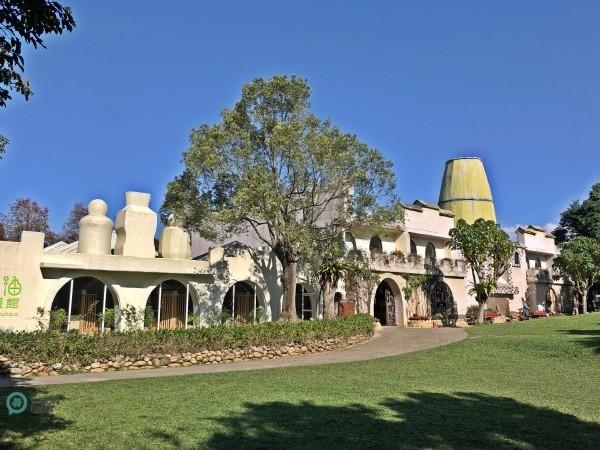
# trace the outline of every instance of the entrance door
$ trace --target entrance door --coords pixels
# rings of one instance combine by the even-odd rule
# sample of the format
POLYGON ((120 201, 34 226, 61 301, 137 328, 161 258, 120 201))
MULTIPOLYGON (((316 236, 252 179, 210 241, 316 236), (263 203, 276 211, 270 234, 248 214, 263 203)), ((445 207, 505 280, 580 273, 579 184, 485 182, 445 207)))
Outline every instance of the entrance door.
POLYGON ((396 325, 395 312, 395 298, 388 284, 384 280, 378 287, 375 294, 374 311, 374 316, 379 320, 382 325, 396 325))
POLYGON ((392 293, 389 289, 386 289, 385 292, 386 315, 386 325, 395 325, 395 301, 394 297, 392 293))
POLYGON ((98 320, 96 310, 99 300, 98 295, 94 294, 89 294, 84 290, 82 290, 81 299, 81 304, 79 326, 79 331, 82 333, 93 333, 98 331, 98 320))
POLYGON ((176 292, 172 293, 163 293, 161 301, 161 308, 160 329, 172 329, 183 328, 185 325, 184 321, 185 315, 185 296, 176 292))

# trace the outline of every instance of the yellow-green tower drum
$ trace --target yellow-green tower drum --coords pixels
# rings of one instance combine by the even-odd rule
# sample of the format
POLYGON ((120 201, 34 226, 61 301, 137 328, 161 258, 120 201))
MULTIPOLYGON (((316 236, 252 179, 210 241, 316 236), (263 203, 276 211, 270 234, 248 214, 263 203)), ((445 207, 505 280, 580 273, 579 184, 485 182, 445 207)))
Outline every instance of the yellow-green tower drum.
POLYGON ((464 157, 450 160, 446 162, 439 198, 439 206, 454 213, 456 221, 463 218, 467 223, 472 223, 479 218, 496 221, 495 209, 491 190, 483 163, 479 157, 464 157))

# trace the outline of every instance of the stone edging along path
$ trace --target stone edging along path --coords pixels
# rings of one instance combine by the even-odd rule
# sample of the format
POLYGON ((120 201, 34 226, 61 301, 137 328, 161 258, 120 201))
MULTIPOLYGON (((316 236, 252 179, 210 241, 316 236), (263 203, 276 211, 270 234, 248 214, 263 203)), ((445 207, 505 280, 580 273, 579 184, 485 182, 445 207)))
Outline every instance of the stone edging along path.
POLYGON ((221 363, 194 365, 158 367, 150 370, 117 370, 57 376, 12 378, 0 378, 0 387, 8 387, 93 382, 126 379, 148 378, 209 373, 214 373, 272 368, 317 365, 369 360, 398 355, 445 345, 465 339, 467 335, 465 331, 459 328, 418 329, 396 327, 387 327, 377 331, 372 339, 356 345, 360 340, 349 342, 340 350, 322 350, 307 354, 308 348, 302 353, 302 349, 292 351, 292 357, 270 357, 262 355, 245 360, 233 360, 226 364, 221 363))

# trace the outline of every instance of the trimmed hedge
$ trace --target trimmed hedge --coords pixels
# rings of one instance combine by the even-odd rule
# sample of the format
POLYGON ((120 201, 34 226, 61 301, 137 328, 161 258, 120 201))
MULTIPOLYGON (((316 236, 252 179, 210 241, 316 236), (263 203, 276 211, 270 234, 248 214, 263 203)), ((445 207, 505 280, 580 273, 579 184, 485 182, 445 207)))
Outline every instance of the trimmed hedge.
POLYGON ((242 348, 263 345, 271 346, 291 344, 302 344, 330 338, 342 338, 360 335, 370 335, 373 331, 373 318, 368 315, 357 315, 340 319, 327 319, 292 323, 278 322, 269 322, 258 324, 221 325, 197 328, 170 330, 143 330, 84 335, 75 331, 64 333, 47 331, 41 332, 8 332, 0 333, 0 354, 14 360, 22 360, 30 362, 53 362, 86 364, 98 359, 107 359, 118 355, 134 357, 155 353, 165 353, 170 354, 211 350, 242 348))

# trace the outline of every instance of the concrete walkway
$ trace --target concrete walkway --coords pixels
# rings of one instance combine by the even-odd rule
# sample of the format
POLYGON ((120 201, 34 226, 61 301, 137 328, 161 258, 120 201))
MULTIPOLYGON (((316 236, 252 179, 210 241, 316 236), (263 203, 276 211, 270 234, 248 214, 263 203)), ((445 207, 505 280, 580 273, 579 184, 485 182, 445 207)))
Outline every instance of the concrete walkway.
POLYGON ((375 333, 374 338, 367 342, 348 349, 288 358, 268 360, 256 360, 223 364, 215 364, 185 367, 148 369, 132 371, 117 371, 56 376, 52 377, 11 378, 0 378, 0 387, 7 387, 63 384, 93 382, 114 380, 180 376, 185 375, 226 372, 274 368, 330 364, 369 360, 398 355, 427 349, 445 345, 465 339, 467 335, 465 331, 459 328, 419 329, 396 327, 385 327, 375 333))

